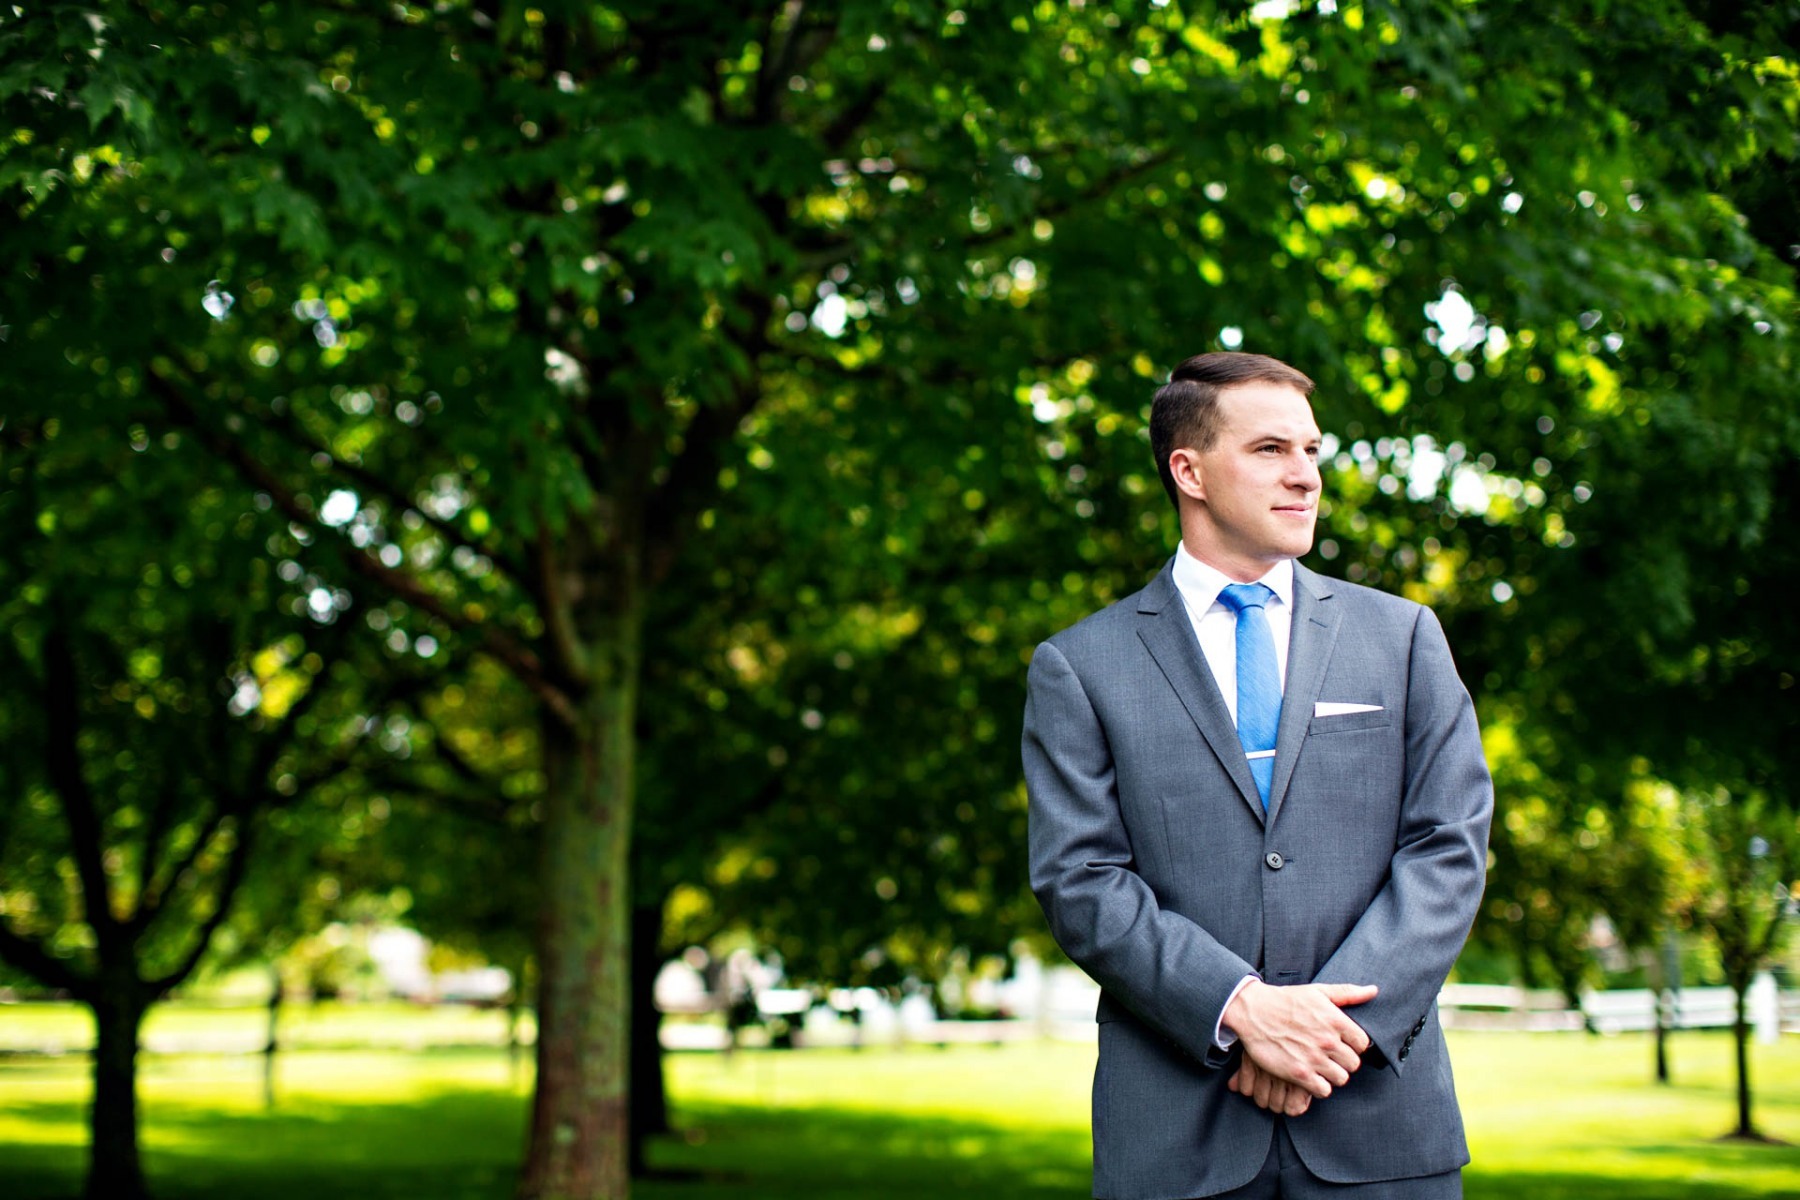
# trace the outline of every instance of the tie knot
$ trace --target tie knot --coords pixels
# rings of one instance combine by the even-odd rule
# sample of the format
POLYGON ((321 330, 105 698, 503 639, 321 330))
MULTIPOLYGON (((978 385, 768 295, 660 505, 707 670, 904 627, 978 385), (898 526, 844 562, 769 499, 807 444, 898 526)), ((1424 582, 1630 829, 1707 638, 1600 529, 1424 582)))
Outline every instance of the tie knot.
POLYGON ((1219 599, 1236 613, 1240 613, 1249 608, 1263 608, 1274 595, 1273 590, 1263 583, 1230 584, 1221 591, 1219 599))

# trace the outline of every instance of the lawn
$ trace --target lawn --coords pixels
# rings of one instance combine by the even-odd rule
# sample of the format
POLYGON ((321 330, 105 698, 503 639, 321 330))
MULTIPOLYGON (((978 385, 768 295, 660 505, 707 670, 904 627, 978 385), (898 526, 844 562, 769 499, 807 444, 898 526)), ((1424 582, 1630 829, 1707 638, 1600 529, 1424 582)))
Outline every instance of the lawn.
MULTIPOLYGON (((280 1036, 284 1046, 309 1049, 380 1048, 419 1049, 469 1045, 498 1046, 506 1041, 507 1016, 504 1010, 463 1005, 419 1005, 397 1002, 348 1004, 330 1002, 284 1005, 280 1017, 280 1036)), ((245 1005, 216 1006, 188 1001, 173 1001, 153 1006, 142 1029, 141 1044, 149 1050, 171 1053, 240 1053, 258 1051, 267 1040, 267 1013, 264 1007, 245 1005)), ((93 1045, 92 1017, 83 1006, 67 1003, 0 1004, 0 1054, 21 1050, 85 1050, 93 1045)), ((522 1035, 529 1037, 535 1028, 528 1013, 521 1022, 522 1035)))
MULTIPOLYGON (((669 1063, 681 1134, 654 1146, 655 1177, 636 1187, 638 1200, 886 1200, 962 1196, 1017 1200, 1075 1200, 1087 1194, 1086 1094, 1092 1047, 1047 1043, 1007 1047, 676 1055, 669 1063)), ((308 1198, 506 1200, 521 1143, 529 1081, 497 1050, 464 1048, 422 1052, 310 1050, 286 1055, 279 1066, 279 1107, 263 1111, 260 1064, 249 1056, 150 1056, 142 1085, 147 1165, 163 1200, 308 1198)), ((1648 1085, 1649 1046, 1642 1037, 1458 1033, 1452 1041, 1476 1161, 1466 1178, 1472 1200, 1713 1200, 1800 1195, 1800 1148, 1718 1142, 1732 1115, 1729 1039, 1717 1034, 1685 1034, 1674 1040, 1675 1087, 1648 1085)), ((79 1057, 0 1057, 0 1194, 10 1200, 73 1196, 81 1172, 86 1066, 79 1057)), ((1800 1038, 1755 1049, 1759 1120, 1768 1133, 1800 1143, 1800 1038)))

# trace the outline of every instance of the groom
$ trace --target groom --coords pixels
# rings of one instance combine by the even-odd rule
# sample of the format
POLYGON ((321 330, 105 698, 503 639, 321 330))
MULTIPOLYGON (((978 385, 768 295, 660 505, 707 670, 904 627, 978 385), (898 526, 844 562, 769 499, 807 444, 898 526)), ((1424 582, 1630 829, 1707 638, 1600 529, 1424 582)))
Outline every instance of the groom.
POLYGON ((1434 1000, 1467 935, 1482 893, 1492 791, 1472 706, 1432 612, 1407 600, 1315 575, 1293 561, 1311 549, 1321 485, 1310 378, 1271 357, 1219 352, 1186 360, 1153 399, 1150 439, 1163 482, 1180 516, 1181 546, 1145 589, 1042 643, 1030 667, 1022 752, 1030 798, 1030 881, 1061 947, 1101 985, 1098 1063, 1093 1087, 1094 1195, 1115 1200, 1183 1200, 1194 1197, 1457 1198, 1468 1155, 1434 1000))

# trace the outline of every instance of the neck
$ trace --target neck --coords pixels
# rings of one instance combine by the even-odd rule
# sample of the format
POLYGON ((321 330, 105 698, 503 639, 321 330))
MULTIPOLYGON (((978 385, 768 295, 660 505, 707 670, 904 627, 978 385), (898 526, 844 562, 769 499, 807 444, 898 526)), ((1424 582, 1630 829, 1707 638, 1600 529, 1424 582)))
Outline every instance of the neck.
POLYGON ((1263 577, 1281 560, 1277 559, 1265 560, 1245 558, 1222 552, 1218 547, 1208 545, 1204 539, 1195 537, 1192 531, 1184 531, 1182 543, 1188 554, 1200 562, 1225 575, 1234 582, 1241 583, 1255 582, 1263 577))

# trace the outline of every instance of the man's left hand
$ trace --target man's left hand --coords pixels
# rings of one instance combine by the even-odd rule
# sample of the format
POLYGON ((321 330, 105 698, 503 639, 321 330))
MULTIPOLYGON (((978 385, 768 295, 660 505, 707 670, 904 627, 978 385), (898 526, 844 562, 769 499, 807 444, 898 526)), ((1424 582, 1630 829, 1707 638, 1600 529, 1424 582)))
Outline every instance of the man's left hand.
POLYGON ((1309 1109, 1313 1096, 1298 1085, 1288 1083, 1261 1069, 1247 1055, 1241 1058, 1239 1068, 1228 1082, 1229 1089, 1250 1099, 1261 1108, 1297 1118, 1309 1109))

